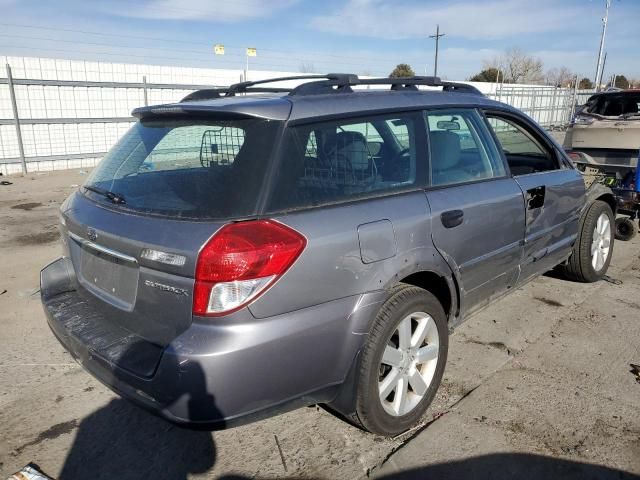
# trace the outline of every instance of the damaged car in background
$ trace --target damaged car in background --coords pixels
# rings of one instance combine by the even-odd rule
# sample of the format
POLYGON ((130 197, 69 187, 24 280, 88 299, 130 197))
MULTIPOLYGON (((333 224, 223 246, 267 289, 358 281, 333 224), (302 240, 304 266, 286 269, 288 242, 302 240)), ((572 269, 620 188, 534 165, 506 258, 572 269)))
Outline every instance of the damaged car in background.
POLYGON ((640 171, 638 165, 640 154, 640 90, 614 90, 594 94, 577 112, 567 132, 565 146, 571 159, 591 180, 611 187, 616 197, 618 212, 623 215, 616 219, 616 238, 620 240, 631 240, 638 232, 636 220, 640 214, 640 171))
POLYGON ((573 150, 579 151, 585 154, 598 164, 617 164, 631 166, 637 162, 640 145, 640 90, 627 90, 623 91, 610 91, 598 93, 590 97, 586 104, 578 110, 569 128, 565 139, 564 146, 573 150))

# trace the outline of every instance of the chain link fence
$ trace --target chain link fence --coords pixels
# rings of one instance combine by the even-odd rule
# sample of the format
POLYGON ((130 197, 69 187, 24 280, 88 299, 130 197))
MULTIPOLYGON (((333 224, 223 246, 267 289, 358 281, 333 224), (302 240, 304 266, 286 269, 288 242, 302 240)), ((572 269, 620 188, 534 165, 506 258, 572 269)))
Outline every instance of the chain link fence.
MULTIPOLYGON (((197 89, 228 85, 242 79, 242 70, 230 70, 123 64, 23 57, 2 57, 6 66, 0 70, 0 171, 4 174, 62 169, 92 167, 124 133, 134 120, 129 114, 133 109, 140 106, 175 102, 197 89)), ((491 88, 486 96, 517 107, 548 128, 561 128, 569 122, 576 105, 582 104, 594 92, 562 88, 498 85, 491 88)), ((289 72, 254 71, 249 75, 252 80, 296 74, 289 72)))
POLYGON ((567 127, 574 113, 576 106, 584 104, 590 96, 594 94, 594 90, 579 90, 575 88, 563 88, 509 85, 499 85, 495 91, 486 95, 490 98, 511 105, 521 110, 543 126, 552 129, 563 129, 567 127))
MULTIPOLYGON (((92 167, 124 133, 135 119, 130 115, 133 109, 140 106, 176 102, 194 90, 228 85, 242 80, 243 70, 231 70, 110 63, 24 57, 0 57, 4 64, 0 71, 0 170, 3 174, 76 168, 92 167)), ((254 80, 276 76, 293 75, 288 72, 252 71, 249 78, 254 80)))

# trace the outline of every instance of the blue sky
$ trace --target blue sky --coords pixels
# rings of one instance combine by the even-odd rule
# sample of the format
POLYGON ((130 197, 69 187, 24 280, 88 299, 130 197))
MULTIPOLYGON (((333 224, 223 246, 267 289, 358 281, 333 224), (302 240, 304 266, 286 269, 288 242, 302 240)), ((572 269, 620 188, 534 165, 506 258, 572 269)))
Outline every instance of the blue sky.
MULTIPOLYGON (((434 32, 437 22, 446 36, 441 39, 439 74, 448 79, 464 79, 480 70, 483 62, 510 47, 517 47, 543 60, 546 69, 563 66, 593 79, 605 0, 303 0, 113 0, 109 1, 65 0, 50 1, 22 0, 0 0, 0 55, 18 55, 219 68, 244 68, 244 47, 257 47, 259 56, 251 59, 252 68, 285 71, 299 71, 303 64, 319 72, 344 71, 385 76, 399 62, 409 63, 418 74, 432 73, 434 42, 427 37, 434 32), (225 56, 214 56, 212 46, 217 43, 225 44, 225 56)), ((640 78, 640 0, 613 0, 606 45, 608 55, 605 76, 615 73, 640 78)))

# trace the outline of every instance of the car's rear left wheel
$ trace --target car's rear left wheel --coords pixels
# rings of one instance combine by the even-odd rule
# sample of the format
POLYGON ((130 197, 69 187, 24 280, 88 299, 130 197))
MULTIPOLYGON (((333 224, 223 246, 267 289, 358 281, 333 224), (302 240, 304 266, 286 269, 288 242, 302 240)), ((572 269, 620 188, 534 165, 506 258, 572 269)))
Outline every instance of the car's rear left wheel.
POLYGON ((376 318, 363 352, 357 389, 356 410, 356 421, 363 427, 371 432, 387 436, 399 434, 417 424, 433 399, 441 381, 446 361, 448 348, 448 330, 446 316, 440 303, 431 293, 420 288, 408 285, 401 285, 382 306, 376 318))

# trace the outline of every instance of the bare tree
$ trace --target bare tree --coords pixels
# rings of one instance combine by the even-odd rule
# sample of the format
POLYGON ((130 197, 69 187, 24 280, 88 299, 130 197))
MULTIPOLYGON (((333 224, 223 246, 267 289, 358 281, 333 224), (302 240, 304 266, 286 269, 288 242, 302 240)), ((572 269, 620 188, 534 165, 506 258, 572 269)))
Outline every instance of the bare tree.
POLYGON ((575 81, 576 75, 567 68, 563 66, 559 68, 553 68, 547 71, 545 78, 547 84, 552 85, 558 87, 572 87, 575 81))
POLYGON ((483 63, 485 69, 492 68, 497 68, 502 72, 506 83, 540 83, 543 79, 543 64, 541 60, 524 52, 518 48, 514 47, 508 49, 501 55, 485 61, 483 63))
POLYGON ((316 69, 313 63, 304 61, 306 62, 300 62, 298 69, 300 73, 316 73, 316 69))

